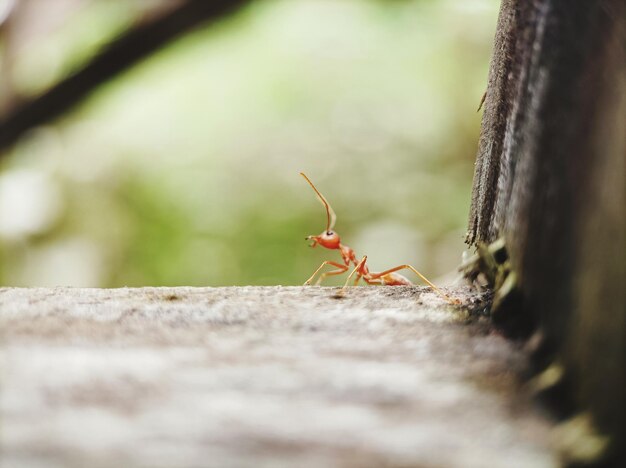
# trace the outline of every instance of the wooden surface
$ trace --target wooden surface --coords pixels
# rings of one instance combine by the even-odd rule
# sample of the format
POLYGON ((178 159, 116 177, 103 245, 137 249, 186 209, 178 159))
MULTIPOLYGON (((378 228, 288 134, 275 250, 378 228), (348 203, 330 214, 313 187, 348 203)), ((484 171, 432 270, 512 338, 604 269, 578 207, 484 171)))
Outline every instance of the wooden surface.
MULTIPOLYGON (((526 357, 521 350, 462 309, 454 309, 424 287, 364 287, 351 290, 344 299, 333 299, 333 288, 268 287, 225 288, 57 289, 0 288, 1 467, 33 467, 310 466, 437 466, 544 467, 558 464, 550 440, 552 422, 532 405, 520 379, 526 368, 526 357)), ((464 289, 452 292, 470 304, 477 299, 464 289)))
POLYGON ((604 456, 617 466, 626 466, 626 454, 624 446, 626 420, 624 371, 626 351, 624 332, 626 325, 626 264, 624 257, 626 242, 626 218, 623 213, 626 190, 626 2, 622 0, 503 0, 495 40, 476 165, 467 240, 471 245, 504 237, 519 291, 517 307, 540 328, 544 336, 543 353, 537 353, 537 366, 547 366, 552 362, 564 370, 556 402, 565 418, 589 411, 597 429, 612 440, 604 456))

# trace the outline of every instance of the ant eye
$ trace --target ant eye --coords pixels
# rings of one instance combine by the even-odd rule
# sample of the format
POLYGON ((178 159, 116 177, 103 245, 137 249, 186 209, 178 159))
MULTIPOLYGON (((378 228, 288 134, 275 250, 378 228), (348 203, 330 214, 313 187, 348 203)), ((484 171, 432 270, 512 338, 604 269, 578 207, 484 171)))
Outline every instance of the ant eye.
POLYGON ((326 235, 331 236, 335 233, 332 231, 328 231, 327 230, 326 235))

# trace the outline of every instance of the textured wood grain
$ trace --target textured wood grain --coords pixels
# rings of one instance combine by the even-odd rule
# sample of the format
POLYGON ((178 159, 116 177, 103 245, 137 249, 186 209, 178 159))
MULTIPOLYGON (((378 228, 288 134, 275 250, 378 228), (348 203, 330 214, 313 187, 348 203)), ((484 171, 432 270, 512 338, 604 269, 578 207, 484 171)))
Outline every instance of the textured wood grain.
POLYGON ((562 393, 561 400, 571 399, 574 404, 568 411, 590 411, 599 428, 613 437, 614 457, 624 459, 624 330, 626 319, 624 288, 626 281, 626 224, 624 214, 626 159, 626 4, 621 0, 503 0, 486 98, 474 183, 474 189, 467 240, 471 245, 504 237, 520 290, 524 315, 532 317, 545 336, 543 363, 552 359, 564 366, 569 397, 562 393))
MULTIPOLYGON (((531 404, 520 379, 526 368, 526 356, 521 350, 462 309, 454 310, 424 287, 353 288, 344 300, 332 299, 332 288, 247 287, 239 288, 45 289, 0 289, 1 377, 0 416, 3 424, 0 438, 3 466, 91 467, 254 466, 439 466, 543 467, 556 465, 555 452, 550 444, 551 421, 531 404)), ((470 304, 477 299, 464 289, 453 292, 470 304)))

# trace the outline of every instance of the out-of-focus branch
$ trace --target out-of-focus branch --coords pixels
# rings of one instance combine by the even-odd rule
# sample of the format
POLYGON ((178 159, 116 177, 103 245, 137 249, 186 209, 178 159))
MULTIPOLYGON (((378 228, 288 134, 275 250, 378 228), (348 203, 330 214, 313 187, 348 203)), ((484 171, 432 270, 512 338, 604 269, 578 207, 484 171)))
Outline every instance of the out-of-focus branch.
POLYGON ((220 19, 235 11, 247 2, 243 0, 188 0, 163 15, 141 24, 125 33, 112 42, 82 68, 59 82, 46 92, 30 101, 25 102, 0 120, 0 149, 4 149, 17 141, 20 136, 31 128, 49 121, 68 111, 86 97, 100 85, 160 48, 176 37, 200 24, 220 19))

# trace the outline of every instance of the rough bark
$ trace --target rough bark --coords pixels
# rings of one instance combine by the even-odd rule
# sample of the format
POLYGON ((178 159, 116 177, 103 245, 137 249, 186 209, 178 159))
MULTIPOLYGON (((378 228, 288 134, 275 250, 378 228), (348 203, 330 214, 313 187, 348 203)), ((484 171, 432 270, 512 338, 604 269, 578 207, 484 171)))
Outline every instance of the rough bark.
MULTIPOLYGON (((530 467, 555 466, 558 460, 550 438, 552 422, 533 407, 520 378, 527 366, 525 353, 481 321, 472 319, 465 310, 455 310, 426 288, 416 287, 353 288, 344 299, 333 299, 332 288, 247 287, 243 288, 40 289, 0 288, 1 389, 0 398, 0 449, 5 466, 107 466, 273 466, 451 466, 530 467)), ((471 305, 477 298, 463 289, 452 292, 471 305)))
POLYGON ((503 1, 491 69, 475 175, 474 188, 467 241, 471 244, 505 238, 522 294, 524 314, 534 317, 546 338, 545 345, 565 367, 570 394, 578 410, 590 409, 598 426, 613 437, 617 452, 624 437, 624 346, 625 304, 624 300, 625 264, 624 184, 626 148, 626 9, 622 0, 587 1, 581 0, 507 0, 503 1))

